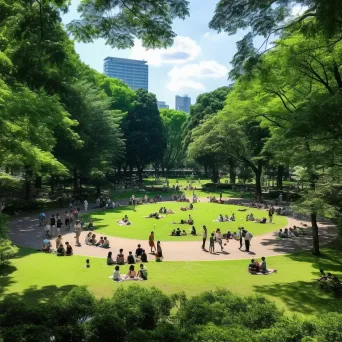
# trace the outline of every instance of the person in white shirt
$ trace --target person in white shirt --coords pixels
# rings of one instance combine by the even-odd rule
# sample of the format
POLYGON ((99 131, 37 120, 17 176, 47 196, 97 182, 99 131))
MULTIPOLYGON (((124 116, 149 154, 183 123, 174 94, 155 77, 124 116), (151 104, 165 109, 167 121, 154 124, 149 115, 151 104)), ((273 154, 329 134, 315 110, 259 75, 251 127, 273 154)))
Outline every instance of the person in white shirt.
POLYGON ((121 280, 120 271, 120 267, 118 266, 116 266, 114 271, 113 274, 113 281, 118 282, 123 281, 121 280))
POLYGON ((88 201, 86 200, 84 200, 84 208, 86 212, 88 209, 88 201))
POLYGON ((253 237, 252 233, 249 232, 245 230, 245 238, 244 236, 245 242, 245 247, 247 252, 249 252, 250 244, 251 240, 253 237))
POLYGON ((216 232, 216 240, 220 246, 221 247, 221 251, 223 251, 222 240, 223 237, 221 232, 220 229, 217 229, 216 232))

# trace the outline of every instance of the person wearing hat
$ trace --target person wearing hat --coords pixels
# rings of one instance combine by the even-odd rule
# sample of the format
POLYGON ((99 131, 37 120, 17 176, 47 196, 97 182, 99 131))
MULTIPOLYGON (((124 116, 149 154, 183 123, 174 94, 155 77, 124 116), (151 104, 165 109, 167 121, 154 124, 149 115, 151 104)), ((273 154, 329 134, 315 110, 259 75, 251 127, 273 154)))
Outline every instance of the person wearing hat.
POLYGON ((79 246, 81 245, 79 240, 81 233, 82 229, 81 225, 80 220, 77 220, 75 226, 75 231, 76 237, 75 235, 76 241, 76 245, 79 246))

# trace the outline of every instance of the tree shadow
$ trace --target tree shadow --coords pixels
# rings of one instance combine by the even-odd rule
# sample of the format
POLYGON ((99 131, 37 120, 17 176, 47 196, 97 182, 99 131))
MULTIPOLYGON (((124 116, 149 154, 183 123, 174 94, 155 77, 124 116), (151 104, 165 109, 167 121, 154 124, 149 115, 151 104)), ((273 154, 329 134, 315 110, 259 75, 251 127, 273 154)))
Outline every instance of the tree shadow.
MULTIPOLYGON (((274 237, 268 238, 263 238, 260 242, 261 245, 266 246, 271 246, 273 251, 280 253, 297 253, 304 250, 308 250, 312 248, 312 239, 311 232, 308 227, 306 235, 294 238, 285 238, 279 239, 275 233, 274 237)), ((332 241, 336 239, 336 228, 333 226, 328 226, 320 230, 319 235, 320 242, 321 246, 327 245, 332 241)))
POLYGON ((1 295, 2 299, 15 299, 24 302, 29 305, 35 305, 38 303, 56 303, 57 302, 71 291, 77 285, 66 285, 59 287, 54 285, 50 285, 39 288, 36 286, 31 286, 30 288, 26 289, 21 293, 12 293, 4 295, 1 295))
POLYGON ((254 286, 254 291, 260 294, 280 299, 284 302, 290 310, 305 314, 314 314, 325 311, 342 313, 342 298, 336 298, 333 293, 328 293, 318 288, 317 281, 313 279, 312 282, 299 281, 297 282, 277 284, 267 285, 260 285, 254 286))

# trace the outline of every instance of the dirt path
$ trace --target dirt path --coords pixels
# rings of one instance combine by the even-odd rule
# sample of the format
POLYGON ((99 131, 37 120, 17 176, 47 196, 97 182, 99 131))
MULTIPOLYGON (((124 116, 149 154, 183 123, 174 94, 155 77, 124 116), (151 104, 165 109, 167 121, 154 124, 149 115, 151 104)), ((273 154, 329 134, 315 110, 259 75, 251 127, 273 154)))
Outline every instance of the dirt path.
MULTIPOLYGON (((262 256, 273 256, 286 254, 300 251, 310 249, 312 245, 311 229, 307 227, 305 236, 297 238, 277 240, 275 233, 269 233, 264 235, 253 237, 251 244, 250 253, 244 252, 244 247, 239 251, 239 242, 231 240, 226 244, 224 253, 210 254, 201 249, 202 241, 188 241, 180 242, 170 241, 162 242, 162 246, 164 257, 166 261, 204 261, 227 260, 250 259, 253 254, 258 258, 262 256)), ((44 227, 39 226, 38 213, 34 216, 26 216, 14 219, 10 222, 9 229, 9 235, 12 241, 19 245, 35 248, 40 248, 45 237, 44 231, 44 227)), ((74 254, 93 257, 106 257, 109 250, 112 251, 114 256, 118 253, 119 249, 123 247, 125 256, 130 251, 134 251, 139 243, 147 251, 149 251, 148 241, 115 237, 108 237, 111 249, 104 249, 83 244, 87 231, 81 233, 81 247, 74 247, 74 254)), ((321 223, 320 226, 320 240, 322 245, 327 243, 336 237, 336 231, 335 227, 321 223)), ((66 232, 62 227, 63 242, 67 241, 73 245, 75 244, 74 233, 66 232)), ((288 226, 308 224, 307 222, 288 217, 288 226)), ((46 218, 57 212, 55 209, 53 212, 46 212, 46 218)), ((220 248, 217 243, 214 248, 218 252, 220 248)), ((65 210, 61 209, 60 214, 64 213, 65 210)), ((52 244, 55 249, 55 243, 53 239, 52 244)), ((156 231, 156 240, 159 234, 156 231)), ((206 245, 208 249, 208 239, 206 245)))

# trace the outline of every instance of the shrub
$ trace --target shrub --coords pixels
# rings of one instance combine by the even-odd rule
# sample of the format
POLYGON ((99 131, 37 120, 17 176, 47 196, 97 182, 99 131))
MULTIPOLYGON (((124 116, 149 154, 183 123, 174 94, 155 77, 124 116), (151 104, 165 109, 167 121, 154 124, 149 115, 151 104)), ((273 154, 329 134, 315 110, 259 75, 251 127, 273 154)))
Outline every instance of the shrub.
POLYGON ((13 258, 18 252, 20 250, 15 246, 13 245, 11 241, 3 238, 0 238, 0 265, 4 265, 9 263, 9 259, 13 258))

